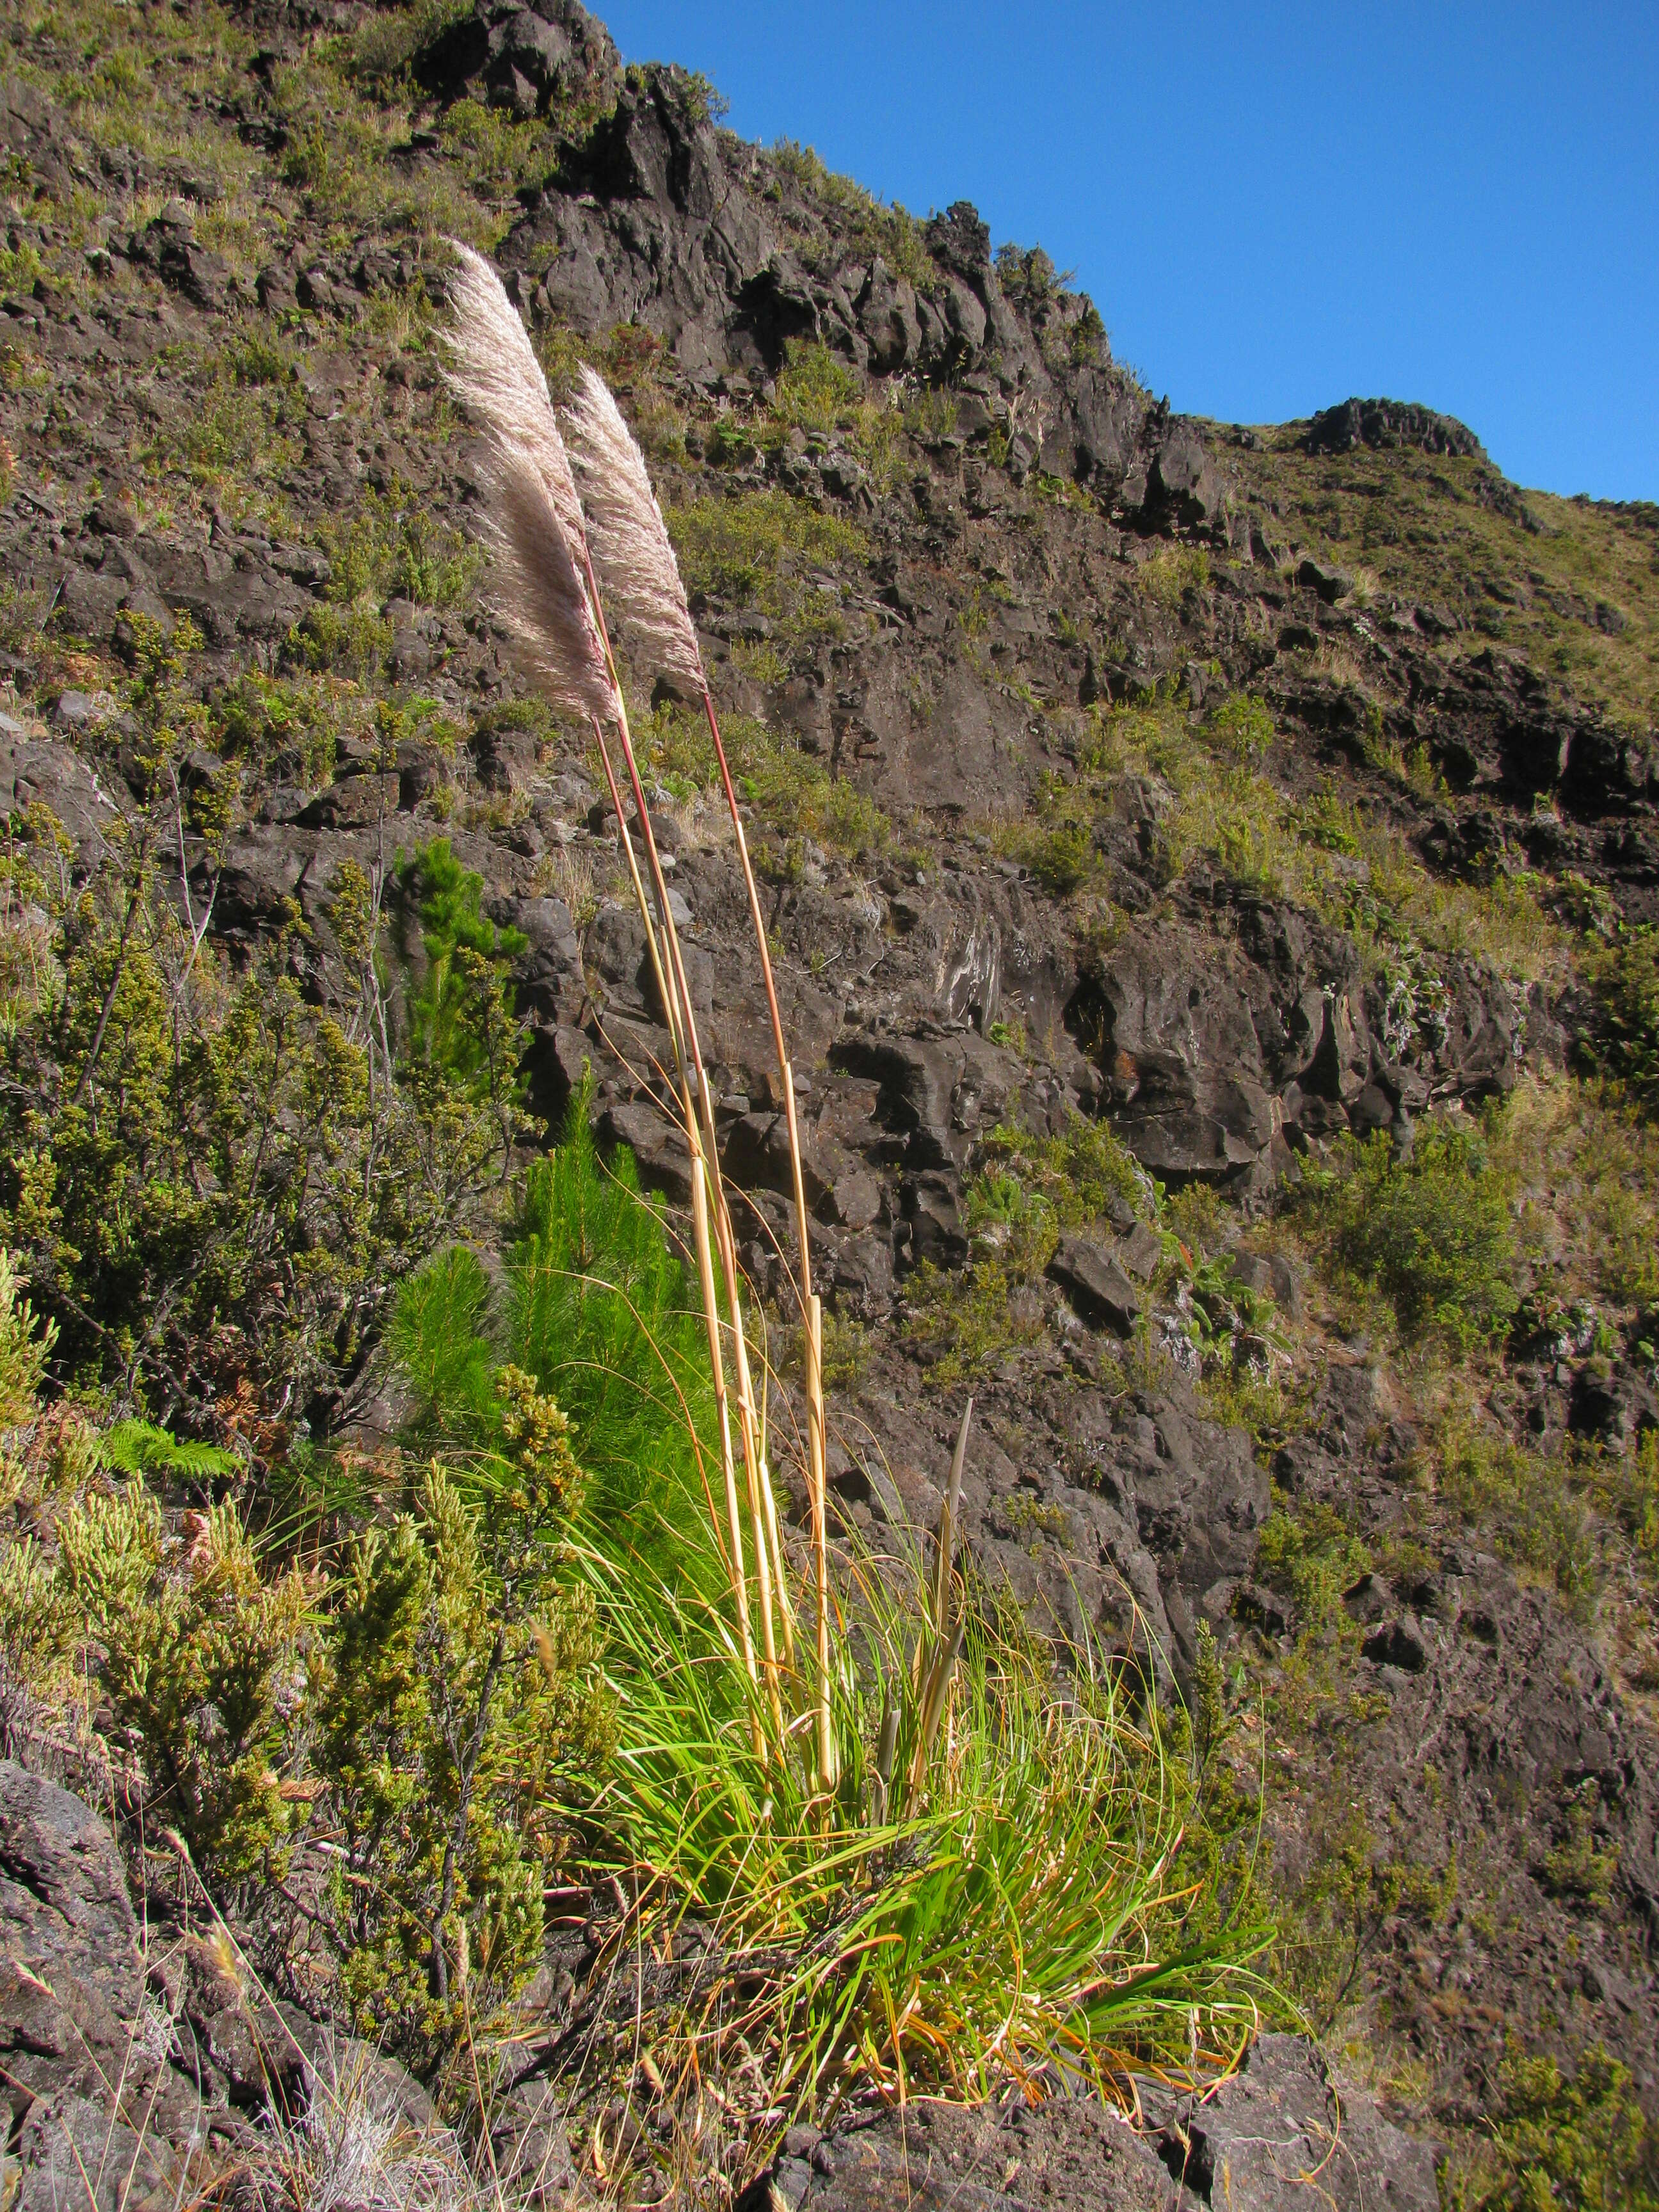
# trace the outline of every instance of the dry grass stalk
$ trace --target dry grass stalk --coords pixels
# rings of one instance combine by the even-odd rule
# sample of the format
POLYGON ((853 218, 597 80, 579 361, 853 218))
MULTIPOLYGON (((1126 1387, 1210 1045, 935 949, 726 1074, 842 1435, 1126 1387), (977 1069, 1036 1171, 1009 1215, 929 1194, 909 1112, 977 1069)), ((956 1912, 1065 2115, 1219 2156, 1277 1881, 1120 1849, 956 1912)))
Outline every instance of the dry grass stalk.
MULTIPOLYGON (((682 1120, 692 1159, 693 1236, 720 1423, 727 1526, 723 1540, 745 1669, 757 1680, 742 1515, 738 1502, 722 1332, 731 1330, 764 1664, 775 1724, 782 1728, 775 1620, 781 1610, 786 1662, 793 1647, 780 1534, 747 1358, 735 1244, 715 1147, 711 1101, 683 957, 630 735, 623 693, 607 635, 586 519, 542 373, 501 283, 482 258, 457 246, 451 380, 483 433, 478 472, 485 496, 485 535, 495 556, 495 602, 502 621, 556 703, 586 717, 593 727, 675 1055, 682 1120), (635 855, 623 794, 605 738, 615 727, 635 807, 646 871, 635 855)), ((611 459, 589 486, 597 507, 607 515, 612 560, 643 562, 630 605, 651 604, 653 543, 668 544, 642 464, 623 428, 628 453, 611 459), (651 520, 641 540, 631 543, 615 519, 634 512, 642 495, 651 520)))
MULTIPOLYGON (((793 1071, 787 1053, 764 921, 735 789, 677 561, 641 454, 609 389, 586 368, 566 416, 587 513, 590 576, 597 605, 600 588, 630 630, 650 670, 695 688, 702 700, 717 757, 746 889, 770 1016, 792 1168, 798 1247, 797 1290, 801 1312, 807 1413, 808 1482, 812 1518, 818 1620, 818 1741, 820 1777, 826 1789, 837 1780, 828 1671, 830 1601, 827 1547, 827 1438, 822 1375, 821 1311, 811 1289, 809 1235, 793 1071)), ((775 1511, 763 1460, 763 1497, 769 1522, 775 1528, 775 1511)), ((776 1553, 781 1589, 782 1578, 781 1550, 776 1553)))
POLYGON ((652 668, 698 690, 707 688, 696 632, 689 614, 674 554, 642 456, 606 384, 591 368, 584 366, 566 414, 574 461, 580 479, 595 575, 613 615, 634 637, 642 657, 652 668))

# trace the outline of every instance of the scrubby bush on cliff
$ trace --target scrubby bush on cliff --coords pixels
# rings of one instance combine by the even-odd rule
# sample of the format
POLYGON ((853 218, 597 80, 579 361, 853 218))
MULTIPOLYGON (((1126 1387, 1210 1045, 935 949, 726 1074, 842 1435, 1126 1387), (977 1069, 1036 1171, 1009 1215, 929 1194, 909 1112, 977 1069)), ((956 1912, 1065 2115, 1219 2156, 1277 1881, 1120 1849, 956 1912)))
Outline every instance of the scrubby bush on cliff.
POLYGON ((457 923, 419 1007, 419 1052, 400 1060, 387 1022, 382 890, 356 862, 337 871, 324 937, 295 915, 239 975, 204 939, 217 878, 179 878, 171 781, 149 814, 112 826, 88 868, 45 815, 13 822, 1 850, 11 983, 0 1053, 0 1238, 17 1251, 55 1337, 55 1368, 164 1414, 198 1420, 239 1375, 292 1414, 320 1390, 329 1403, 359 1378, 397 1283, 468 1218, 515 1140, 517 1030, 501 965, 511 946, 465 941, 457 923))
POLYGON ((1480 1134, 1445 1123, 1425 1127, 1409 1154, 1401 1158, 1380 1132, 1364 1142, 1345 1137, 1331 1165, 1308 1171, 1296 1198, 1296 1209, 1339 1280, 1384 1299, 1407 1342, 1437 1340, 1463 1353, 1503 1335, 1518 1300, 1510 1275, 1516 1255, 1507 1185, 1492 1164, 1480 1134))
POLYGON ((568 1802, 588 1797, 610 1753, 612 1703, 596 1677, 595 1609, 564 1548, 584 1486, 562 1412, 519 1370, 495 1374, 492 1448, 405 1470, 395 1454, 370 1468, 375 1487, 338 1469, 333 1499, 303 1464, 289 1473, 302 1511, 263 1535, 234 1496, 199 1510, 156 1452, 150 1472, 113 1485, 104 1438, 77 1416, 57 1417, 37 1397, 49 1344, 19 1297, 9 1257, 0 1253, 0 1405, 4 1408, 3 1488, 27 1518, 0 1541, 0 1650, 7 1688, 29 1693, 18 1747, 63 1743, 86 1718, 87 1684, 149 1836, 173 1832, 216 1899, 257 1913, 271 1964, 285 1958, 284 1905, 313 1931, 307 1972, 333 1984, 350 2019, 429 2071, 524 1984, 541 1954, 543 1886, 567 1839, 568 1802))
POLYGON ((507 1368, 497 1378, 503 1451, 454 1468, 432 1459, 412 1483, 406 1509, 349 1542, 331 1599, 311 1706, 314 1765, 340 1842, 325 1894, 343 1993, 360 2033, 393 2036, 429 2060, 441 2056, 465 2030, 468 2013, 487 2020, 495 2000, 521 1987, 541 1955, 543 1886, 566 1840, 558 1808, 571 1774, 583 1790, 607 1758, 611 1732, 610 1701, 589 1679, 597 1654, 592 1598, 571 1580, 560 1543, 583 1488, 562 1411, 520 1371, 507 1368))
POLYGON ((1659 929, 1645 925, 1622 932, 1614 945, 1593 955, 1589 967, 1601 1004, 1605 1032, 1598 1049, 1589 1054, 1627 1084, 1649 1108, 1659 1100, 1659 929))

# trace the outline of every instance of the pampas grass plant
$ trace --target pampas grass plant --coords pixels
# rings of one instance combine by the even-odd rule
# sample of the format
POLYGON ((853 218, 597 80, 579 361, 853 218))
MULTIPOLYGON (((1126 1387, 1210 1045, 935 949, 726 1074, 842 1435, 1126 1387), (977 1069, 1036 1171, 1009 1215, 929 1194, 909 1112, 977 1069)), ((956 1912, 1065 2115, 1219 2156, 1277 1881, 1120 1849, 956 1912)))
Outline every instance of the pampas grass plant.
POLYGON ((792 1068, 741 813, 684 589, 642 457, 603 380, 584 368, 561 428, 516 314, 484 262, 459 248, 450 374, 480 434, 481 531, 494 556, 492 605, 550 699, 591 726, 664 1008, 691 1176, 691 1246, 708 1388, 687 1377, 684 1334, 661 1285, 641 1305, 566 1218, 597 1213, 601 1178, 579 1098, 564 1145, 536 1172, 539 1226, 508 1258, 507 1315, 492 1322, 480 1277, 473 1349, 458 1346, 444 1297, 404 1296, 404 1370, 425 1376, 427 1419, 465 1430, 466 1389, 443 1383, 507 1352, 547 1380, 625 1355, 646 1422, 679 1419, 690 1455, 658 1501, 658 1528, 702 1498, 675 1541, 706 1547, 711 1574, 651 1540, 643 1518, 607 1508, 601 1477, 572 1561, 592 1588, 609 1634, 621 1736, 611 1780, 591 1814, 594 1873, 627 1874, 631 1939, 667 1953, 678 1915, 708 1913, 732 1959, 714 2018, 682 2018, 664 2037, 698 2080, 733 2034, 751 2074, 767 2052, 757 2114, 831 2107, 853 2083, 898 2097, 923 2084, 974 2096, 1011 2077, 1037 2089, 1087 2079, 1133 2103, 1126 2069, 1150 2061, 1194 2080, 1233 2063, 1255 2017, 1246 1964, 1264 1940, 1239 1923, 1189 1941, 1193 1889, 1176 1872, 1190 1794, 1138 1669, 1122 1678, 1089 1645, 1063 1681, 962 1568, 957 1537, 972 1403, 963 1413, 946 1495, 932 1541, 881 1556, 844 1531, 831 1587, 821 1303, 813 1288, 792 1068), (701 697, 717 756, 766 991, 792 1164, 806 1423, 800 1459, 811 1515, 812 1649, 802 1649, 768 1455, 765 1346, 750 1342, 694 1007, 635 751, 611 623, 646 668, 701 697))

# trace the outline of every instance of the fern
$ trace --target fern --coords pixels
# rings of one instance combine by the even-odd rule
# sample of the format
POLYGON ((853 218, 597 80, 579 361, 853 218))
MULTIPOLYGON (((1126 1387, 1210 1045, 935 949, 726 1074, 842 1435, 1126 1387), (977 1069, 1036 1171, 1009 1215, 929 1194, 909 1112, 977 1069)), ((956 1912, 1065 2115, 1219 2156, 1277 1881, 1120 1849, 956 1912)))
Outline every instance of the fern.
POLYGON ((104 1432, 98 1443, 100 1461, 107 1469, 131 1476, 173 1475, 196 1483, 240 1474, 243 1463, 230 1451, 198 1441, 175 1439, 167 1431, 140 1419, 120 1421, 104 1432))

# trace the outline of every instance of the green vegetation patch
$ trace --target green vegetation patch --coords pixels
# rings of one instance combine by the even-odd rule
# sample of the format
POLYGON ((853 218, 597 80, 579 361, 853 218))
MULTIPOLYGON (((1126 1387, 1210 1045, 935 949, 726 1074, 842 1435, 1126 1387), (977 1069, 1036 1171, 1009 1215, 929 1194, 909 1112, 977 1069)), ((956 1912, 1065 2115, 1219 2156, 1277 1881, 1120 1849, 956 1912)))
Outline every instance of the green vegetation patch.
POLYGON ((434 518, 408 486, 394 482, 385 492, 368 491, 358 511, 348 520, 325 521, 319 529, 316 541, 328 556, 331 571, 327 588, 330 599, 346 607, 367 602, 378 608, 394 597, 443 610, 471 602, 483 569, 484 554, 459 530, 434 518))
POLYGON ((1315 457, 1300 451, 1300 430, 1291 425, 1260 433, 1256 448, 1229 447, 1229 465, 1238 471, 1248 496, 1276 512, 1287 532, 1350 574, 1363 565, 1375 588, 1449 611, 1459 628, 1437 647, 1449 659, 1487 650, 1494 640, 1517 649, 1626 730, 1640 734, 1651 727, 1659 708, 1659 509, 1650 502, 1613 504, 1529 491, 1518 496, 1486 460, 1403 450, 1315 457))
POLYGON ((1115 808, 1127 784, 1158 800, 1157 851, 1160 872, 1171 882, 1199 857, 1248 890, 1295 900, 1352 937, 1375 973, 1405 990, 1413 1013, 1431 1024, 1441 987, 1436 963, 1449 955, 1486 963, 1516 981, 1565 980, 1564 939, 1544 912, 1536 878, 1499 872, 1485 884, 1450 881, 1431 875, 1383 815, 1351 805, 1333 789, 1294 798, 1279 790, 1257 763, 1272 741, 1271 720, 1260 699, 1241 693, 1217 704, 1195 732, 1176 701, 1158 699, 1137 706, 1093 708, 1073 781, 1051 778, 1043 788, 1040 830, 1046 838, 1076 837, 1115 808))
POLYGON ((1409 1154, 1401 1158, 1382 1132, 1363 1141, 1347 1136, 1337 1147, 1332 1165, 1309 1170, 1295 1198, 1297 1213, 1337 1279, 1382 1298, 1407 1345, 1435 1339, 1462 1353, 1503 1339, 1518 1303, 1513 1279, 1516 1254, 1507 1182, 1495 1169, 1480 1133, 1441 1122, 1424 1125, 1409 1154))
MULTIPOLYGON (((752 805, 765 827, 785 842, 782 851, 769 856, 770 866, 787 874, 799 860, 804 838, 849 854, 878 852, 888 842, 891 830, 885 816, 868 796, 753 716, 731 715, 721 721, 722 740, 738 797, 752 805)), ((703 714, 667 702, 639 726, 638 739, 642 755, 669 787, 700 788, 724 799, 717 758, 703 714)), ((757 863, 769 857, 758 849, 757 863)))
POLYGON ((840 586, 823 571, 866 561, 870 546, 864 532, 854 523, 779 491, 764 491, 729 498, 712 495, 670 510, 666 520, 689 593, 720 599, 737 609, 753 609, 768 616, 785 642, 839 636, 845 628, 840 586))

